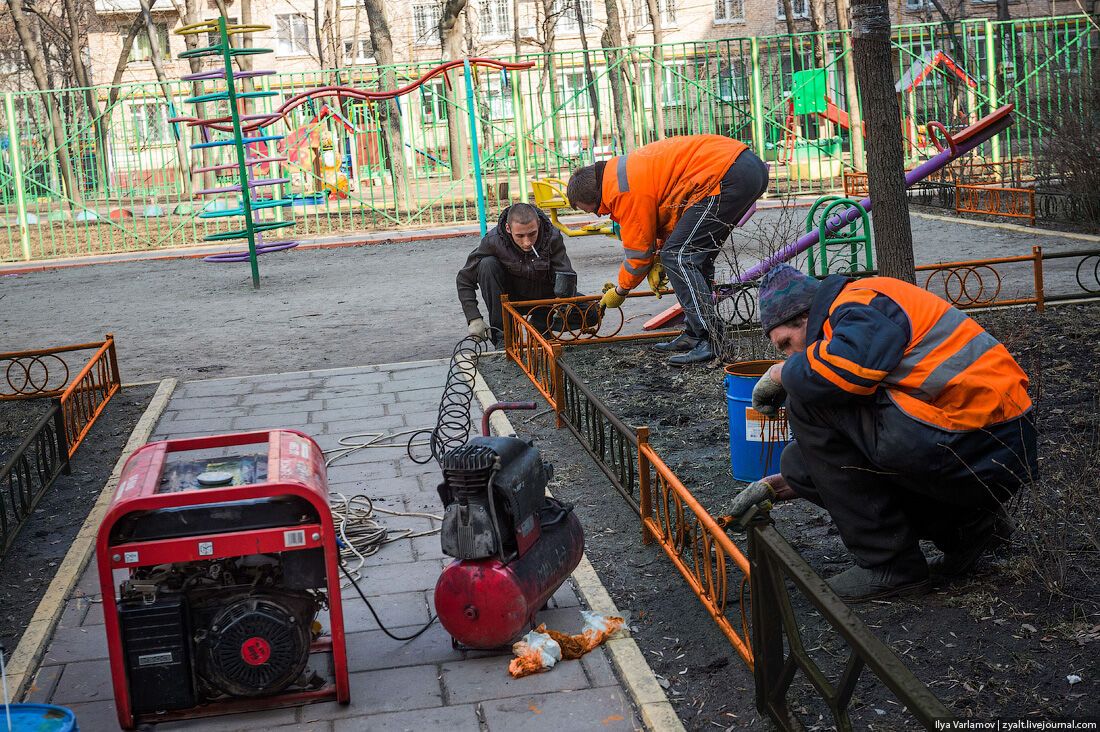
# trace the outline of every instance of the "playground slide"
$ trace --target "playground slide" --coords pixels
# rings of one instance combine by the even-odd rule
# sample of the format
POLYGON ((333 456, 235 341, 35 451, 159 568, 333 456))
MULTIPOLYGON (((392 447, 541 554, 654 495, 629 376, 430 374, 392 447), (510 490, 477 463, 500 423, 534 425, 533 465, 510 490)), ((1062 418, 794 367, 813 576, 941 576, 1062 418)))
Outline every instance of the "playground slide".
MULTIPOLYGON (((953 136, 948 135, 942 125, 937 125, 946 137, 946 148, 905 175, 906 189, 978 147, 1013 124, 1012 112, 1015 106, 1010 104, 1004 106, 953 136)), ((818 243, 819 231, 815 229, 773 255, 734 278, 730 284, 749 282, 758 278, 773 267, 794 257, 818 243)), ((683 317, 681 305, 675 305, 650 319, 643 326, 644 330, 652 330, 674 324, 683 317)), ((843 216, 831 217, 826 223, 826 234, 831 234, 852 223, 859 215, 859 210, 853 207, 848 209, 843 216)), ((868 197, 859 202, 866 211, 872 211, 872 200, 868 197)))
MULTIPOLYGON (((828 97, 826 97, 827 107, 824 112, 818 112, 819 116, 836 124, 846 130, 850 128, 850 120, 849 115, 846 111, 841 109, 828 97)), ((866 135, 866 124, 864 121, 861 125, 864 134, 866 135)))

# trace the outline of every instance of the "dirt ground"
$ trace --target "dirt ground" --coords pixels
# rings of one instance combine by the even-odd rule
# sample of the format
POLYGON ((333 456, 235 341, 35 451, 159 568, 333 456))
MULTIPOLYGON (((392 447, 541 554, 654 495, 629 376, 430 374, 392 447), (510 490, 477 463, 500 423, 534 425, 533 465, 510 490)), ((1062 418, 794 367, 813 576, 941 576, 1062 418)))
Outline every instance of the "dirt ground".
MULTIPOLYGON (((1054 307, 1045 315, 1019 310, 982 314, 979 319, 1007 344, 1032 375, 1041 432, 1041 479, 1015 514, 1021 525, 1012 547, 962 583, 944 587, 924 598, 856 606, 861 617, 958 717, 1100 718, 1100 597, 1096 577, 1100 451, 1100 407, 1096 401, 1100 352, 1100 305, 1054 307)), ((577 503, 586 531, 586 551, 618 605, 632 613, 637 640, 656 672, 669 682, 668 693, 688 729, 751 727, 757 721, 750 674, 660 549, 640 545, 638 520, 566 430, 554 431, 549 415, 531 420, 517 412, 512 417, 519 433, 534 437, 555 464, 554 494, 577 503)), ((642 345, 573 348, 565 358, 627 425, 649 425, 654 447, 704 506, 718 514, 737 485, 730 473, 727 413, 720 367, 674 370, 642 345)), ((851 562, 827 513, 807 502, 791 502, 773 511, 777 526, 820 575, 832 576, 851 562)), ((856 728, 907 729, 913 724, 890 693, 865 670, 851 707, 856 728)), ((836 679, 847 656, 842 642, 797 594, 793 600, 811 656, 836 679)), ((499 400, 538 398, 515 365, 496 358, 482 367, 499 400)), ((797 683, 790 699, 809 726, 831 728, 830 717, 806 683, 797 683)))
MULTIPOLYGON (((40 501, 31 517, 21 529, 12 547, 0 562, 0 642, 11 654, 64 556, 108 479, 126 441, 155 391, 153 385, 125 388, 113 397, 72 459, 70 475, 61 475, 40 501)), ((49 406, 41 400, 0 402, 0 464, 5 463, 27 432, 49 406)))
MULTIPOLYGON (((120 368, 124 382, 142 381, 174 376, 187 379, 256 374, 448 357, 464 324, 455 291, 454 277, 477 240, 469 237, 313 251, 291 251, 261 258, 261 289, 251 289, 248 264, 211 264, 195 260, 144 261, 55 270, 0 277, 0 352, 93 341, 112 331, 116 336, 120 368)), ((1097 246, 1083 241, 982 228, 912 216, 917 263, 1030 253, 1032 244, 1067 250, 1097 246)), ((621 257, 620 243, 600 236, 569 239, 567 245, 583 292, 594 293, 615 276, 621 257)), ((755 238, 781 225, 801 232, 805 208, 788 212, 763 211, 733 237, 739 248, 750 249, 755 238)), ((631 299, 626 311, 632 328, 669 305, 669 300, 631 299)))

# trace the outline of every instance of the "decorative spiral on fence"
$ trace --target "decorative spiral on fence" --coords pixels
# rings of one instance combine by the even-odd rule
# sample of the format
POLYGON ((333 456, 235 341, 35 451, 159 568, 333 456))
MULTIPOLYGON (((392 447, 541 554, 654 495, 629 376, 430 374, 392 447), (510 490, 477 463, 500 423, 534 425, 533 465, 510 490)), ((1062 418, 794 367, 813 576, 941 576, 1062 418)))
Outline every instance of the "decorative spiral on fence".
POLYGON ((1100 255, 1093 254, 1085 257, 1078 263, 1076 270, 1076 279, 1079 286, 1085 291, 1091 294, 1100 294, 1100 255), (1091 283, 1086 283, 1089 276, 1089 269, 1091 261, 1091 283))
POLYGON ((47 354, 39 356, 15 356, 4 359, 9 362, 5 369, 6 390, 0 384, 0 396, 30 396, 59 391, 65 388, 69 380, 69 367, 61 357, 55 354, 47 354), (51 371, 50 362, 56 362, 51 371))
POLYGON ((932 290, 932 284, 935 277, 943 276, 942 289, 945 298, 955 306, 975 306, 990 305, 997 299, 1002 287, 1001 275, 990 265, 968 265, 967 266, 939 268, 931 272, 925 282, 925 289, 932 290), (987 275, 990 281, 986 282, 987 275))
POLYGON ((552 340, 563 342, 609 338, 618 334, 626 322, 621 308, 608 309, 602 312, 595 300, 584 302, 566 302, 553 305, 548 319, 549 333, 552 340))
POLYGON ((752 284, 727 285, 717 289, 719 296, 716 306, 718 317, 728 327, 750 326, 757 324, 757 307, 756 286, 752 284))

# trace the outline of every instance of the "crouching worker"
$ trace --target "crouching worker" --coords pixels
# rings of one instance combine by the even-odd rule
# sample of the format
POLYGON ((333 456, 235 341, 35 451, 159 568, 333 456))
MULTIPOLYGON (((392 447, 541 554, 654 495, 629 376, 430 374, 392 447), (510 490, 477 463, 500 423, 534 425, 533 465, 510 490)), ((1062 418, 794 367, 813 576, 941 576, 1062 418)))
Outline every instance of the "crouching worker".
MULTIPOLYGON (((532 205, 518 202, 503 210, 496 227, 489 231, 469 257, 457 276, 457 290, 470 335, 483 340, 491 339, 498 347, 503 343, 503 321, 500 297, 506 293, 512 301, 549 299, 576 295, 576 276, 565 249, 563 238, 544 213, 532 205), (488 311, 488 324, 482 316, 477 303, 477 288, 488 311)), ((524 313, 543 335, 551 329, 553 316, 551 308, 537 308, 524 313)))
POLYGON ((929 291, 892 278, 877 277, 855 280, 836 274, 821 282, 783 264, 764 275, 759 292, 763 331, 787 359, 769 369, 752 392, 754 408, 773 416, 783 404, 795 439, 781 453, 780 474, 751 484, 734 504, 791 492, 827 509, 856 565, 827 581, 838 595, 851 602, 927 592, 931 574, 952 578, 969 572, 985 552, 1005 542, 1012 530, 1002 504, 1037 475, 1036 438, 1027 391, 1028 378, 1003 345, 969 317, 929 291), (942 553, 927 562, 917 541, 930 539, 942 553))
POLYGON ((708 362, 716 356, 710 332, 720 326, 712 295, 716 261, 723 243, 756 200, 767 190, 768 168, 743 142, 714 134, 668 138, 642 147, 629 154, 575 170, 568 183, 567 194, 572 207, 591 213, 608 214, 621 228, 623 258, 616 285, 608 288, 601 303, 606 307, 619 308, 629 292, 647 279, 656 291, 665 273, 685 314, 686 331, 674 340, 655 346, 658 350, 674 353, 669 362, 677 366, 708 362))

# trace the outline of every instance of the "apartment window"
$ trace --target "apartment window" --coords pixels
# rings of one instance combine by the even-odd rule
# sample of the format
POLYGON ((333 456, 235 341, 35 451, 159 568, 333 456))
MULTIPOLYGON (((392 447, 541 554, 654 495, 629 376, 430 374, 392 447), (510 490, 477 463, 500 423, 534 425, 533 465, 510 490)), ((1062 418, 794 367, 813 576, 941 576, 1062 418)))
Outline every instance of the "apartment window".
MULTIPOLYGON (((129 61, 151 61, 153 54, 149 36, 146 28, 142 28, 136 36, 131 49, 129 61)), ((154 22, 158 44, 158 48, 161 59, 171 59, 171 52, 169 44, 169 36, 167 23, 161 22, 154 22)), ((119 31, 125 36, 126 30, 119 31)))
POLYGON ((346 63, 359 64, 365 64, 374 63, 374 52, 369 39, 353 40, 344 41, 344 57, 346 63))
MULTIPOLYGON (((212 32, 207 34, 207 45, 212 47, 220 43, 220 32, 212 32)), ((232 25, 238 23, 237 17, 228 17, 226 20, 227 25, 232 25)))
MULTIPOLYGON (((809 9, 808 4, 809 0, 791 0, 792 7, 795 19, 804 19, 809 17, 809 9)), ((778 0, 777 5, 777 18, 784 21, 786 18, 784 7, 782 1, 778 0)))
POLYGON ((139 145, 143 145, 164 142, 167 138, 167 124, 163 107, 159 104, 150 103, 132 105, 133 138, 139 145))
POLYGON ((481 35, 486 38, 509 38, 513 35, 512 8, 512 0, 485 0, 481 12, 481 35))
POLYGON ((563 73, 563 94, 567 100, 564 108, 567 113, 575 113, 590 110, 590 102, 585 75, 584 71, 563 73))
POLYGON ((684 103, 684 89, 687 66, 681 62, 662 68, 663 84, 663 101, 665 107, 680 106, 684 103))
POLYGON ((284 56, 305 55, 310 53, 310 41, 309 22, 306 16, 298 14, 285 14, 276 16, 277 26, 276 53, 284 56))
POLYGON ((557 30, 564 32, 580 33, 577 18, 576 3, 580 3, 581 13, 586 30, 590 29, 593 19, 593 11, 592 0, 555 0, 554 11, 557 17, 557 30))
POLYGON ((744 0, 715 0, 715 23, 719 24, 735 22, 744 20, 744 0))
POLYGON ((926 0, 906 0, 905 7, 906 11, 914 12, 924 10, 926 6, 926 0))
POLYGON ((727 64, 723 64, 719 67, 718 76, 718 95, 723 102, 747 101, 749 97, 749 86, 748 79, 749 73, 745 63, 741 59, 736 59, 727 64))
POLYGON ((491 120, 497 120, 512 119, 514 116, 512 102, 512 89, 510 80, 505 73, 498 75, 494 74, 488 78, 488 90, 489 116, 491 120))
POLYGON ((439 25, 441 18, 441 6, 433 4, 419 4, 413 6, 414 24, 414 45, 436 45, 440 43, 439 30, 439 25))
POLYGON ((447 104, 445 94, 445 82, 441 80, 435 80, 424 84, 420 87, 422 119, 426 124, 446 122, 447 117, 447 104))
MULTIPOLYGON (((658 8, 661 14, 662 22, 665 27, 676 26, 676 11, 675 0, 657 0, 658 8)), ((648 27, 652 26, 652 18, 650 14, 648 3, 646 0, 635 0, 638 11, 638 24, 642 27, 648 27)), ((716 4, 721 0, 715 0, 716 4)))

